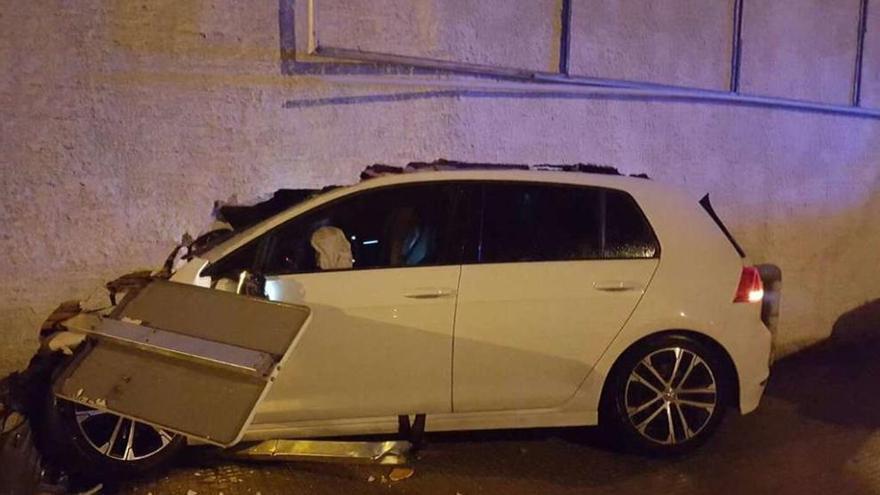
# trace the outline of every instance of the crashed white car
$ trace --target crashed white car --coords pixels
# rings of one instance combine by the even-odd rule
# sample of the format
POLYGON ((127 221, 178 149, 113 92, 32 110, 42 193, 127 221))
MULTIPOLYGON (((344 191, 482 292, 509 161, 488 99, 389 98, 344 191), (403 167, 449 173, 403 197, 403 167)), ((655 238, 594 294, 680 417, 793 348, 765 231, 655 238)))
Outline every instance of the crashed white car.
MULTIPOLYGON (((175 270, 171 282, 252 294, 309 309, 308 323, 287 343, 258 398, 233 441, 395 433, 402 416, 424 415, 426 431, 605 425, 625 442, 652 453, 678 453, 700 444, 714 431, 728 407, 747 414, 757 408, 770 372, 771 334, 761 319, 762 283, 756 268, 744 265, 742 252, 708 204, 644 178, 568 172, 471 170, 388 175, 318 195, 234 235, 175 270)), ((108 404, 84 400, 81 386, 58 394, 71 399, 66 413, 81 454, 115 469, 149 468, 169 457, 181 445, 184 428, 157 429, 137 421, 139 414, 116 416, 106 411, 108 404)), ((212 410, 192 412, 193 417, 220 416, 228 412, 223 399, 215 396, 212 410)), ((238 327, 238 341, 245 347, 259 325, 238 327)), ((128 325, 159 323, 128 318, 128 325)))

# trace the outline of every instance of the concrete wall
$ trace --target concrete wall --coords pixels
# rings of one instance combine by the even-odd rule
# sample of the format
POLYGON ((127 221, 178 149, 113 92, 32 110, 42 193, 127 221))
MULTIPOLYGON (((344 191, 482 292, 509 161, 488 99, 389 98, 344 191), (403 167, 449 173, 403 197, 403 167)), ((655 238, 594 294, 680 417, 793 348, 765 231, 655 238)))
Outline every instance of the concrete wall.
POLYGON ((774 0, 745 2, 743 12, 743 41, 742 88, 744 92, 844 104, 850 102, 858 28, 859 0, 774 0))
POLYGON ((541 71, 554 71, 558 69, 560 19, 559 15, 561 0, 536 0, 515 2, 514 8, 498 8, 499 3, 476 0, 452 0, 421 2, 406 0, 383 0, 364 2, 353 2, 341 0, 315 1, 316 34, 320 44, 335 47, 355 48, 360 50, 480 64, 495 65, 541 71))
POLYGON ((604 0, 574 0, 572 4, 572 73, 579 75, 647 81, 723 90, 728 87, 730 76, 730 56, 733 32, 732 15, 734 0, 668 0, 660 2, 649 0, 610 1, 604 0))
MULTIPOLYGON (((134 268, 158 265, 184 231, 196 232, 207 223, 214 199, 251 201, 280 187, 317 186, 355 181, 364 165, 439 158, 508 162, 593 162, 614 165, 626 172, 646 172, 657 180, 681 185, 696 195, 711 191, 717 208, 755 262, 777 262, 786 274, 780 343, 789 350, 827 336, 839 314, 880 296, 877 218, 880 205, 880 121, 814 113, 687 102, 431 91, 431 86, 408 88, 389 83, 388 77, 334 67, 325 71, 357 75, 321 76, 322 64, 300 63, 293 70, 281 71, 279 31, 287 25, 279 16, 290 0, 213 0, 0 2, 0 279, 0 370, 20 365, 33 348, 38 324, 60 300, 100 295, 102 282, 134 268)), ((558 20, 494 12, 460 1, 453 10, 436 1, 410 12, 393 2, 379 2, 391 14, 384 18, 370 1, 362 4, 369 28, 358 25, 358 11, 345 12, 340 0, 328 1, 319 29, 353 48, 344 34, 353 22, 365 48, 421 55, 551 70, 558 61, 545 39, 558 20), (509 33, 528 33, 526 44, 509 33), (336 9, 342 21, 327 16, 336 9)), ((699 25, 704 16, 692 15, 695 2, 678 2, 672 18, 657 10, 594 8, 606 20, 579 18, 580 0, 574 2, 573 62, 579 73, 720 86, 729 75, 724 56, 685 44, 693 32, 698 45, 722 46, 724 37, 699 25), (629 48, 604 56, 595 41, 629 48), (675 52, 706 63, 673 59, 675 52), (666 35, 649 29, 661 25, 666 35)), ((824 65, 811 67, 812 79, 799 67, 765 65, 743 61, 751 86, 837 101, 844 97, 851 72, 824 65)), ((788 15, 809 26, 815 10, 793 8, 788 15)), ((296 0, 298 46, 303 35, 304 0, 296 0)), ((827 35, 800 39, 826 54, 827 35)), ((848 49, 850 33, 840 27, 841 40, 832 51, 848 49)), ((784 42, 766 34, 771 52, 784 42)), ((548 9, 548 2, 527 2, 530 9, 548 9)), ((865 59, 879 60, 875 42, 865 59)), ((722 9, 714 5, 708 18, 720 18, 722 9)))
POLYGON ((861 98, 863 105, 876 108, 880 107, 880 9, 876 6, 868 10, 866 26, 865 45, 866 49, 863 56, 862 89, 861 98))

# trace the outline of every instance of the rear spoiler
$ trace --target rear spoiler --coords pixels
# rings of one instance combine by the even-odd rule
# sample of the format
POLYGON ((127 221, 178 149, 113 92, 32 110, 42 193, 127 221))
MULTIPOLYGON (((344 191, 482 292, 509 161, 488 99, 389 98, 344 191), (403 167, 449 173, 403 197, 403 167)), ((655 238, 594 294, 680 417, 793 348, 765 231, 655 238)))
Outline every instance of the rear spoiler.
POLYGON ((744 251, 715 212, 710 201, 709 194, 707 194, 700 199, 699 203, 706 211, 729 241, 737 252, 741 258, 745 258, 746 255, 744 251))

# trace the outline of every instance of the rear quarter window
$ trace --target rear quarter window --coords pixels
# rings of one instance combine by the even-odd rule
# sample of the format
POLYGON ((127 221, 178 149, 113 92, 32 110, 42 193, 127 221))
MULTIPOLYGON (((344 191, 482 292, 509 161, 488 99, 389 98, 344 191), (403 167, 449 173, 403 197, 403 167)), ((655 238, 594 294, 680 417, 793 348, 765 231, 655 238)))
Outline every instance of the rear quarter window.
POLYGON ((605 229, 604 258, 616 259, 652 258, 659 255, 659 244, 653 231, 643 213, 631 196, 625 192, 613 190, 605 190, 606 224, 605 229))

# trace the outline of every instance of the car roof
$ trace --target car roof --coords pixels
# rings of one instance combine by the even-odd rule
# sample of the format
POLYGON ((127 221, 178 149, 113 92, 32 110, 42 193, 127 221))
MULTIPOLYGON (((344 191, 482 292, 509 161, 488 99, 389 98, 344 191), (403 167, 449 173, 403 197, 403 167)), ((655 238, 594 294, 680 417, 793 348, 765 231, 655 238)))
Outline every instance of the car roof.
POLYGON ((432 170, 387 174, 377 177, 363 180, 356 186, 379 183, 401 183, 424 182, 443 180, 505 181, 557 182, 567 184, 629 184, 650 181, 645 178, 606 173, 575 172, 548 170, 524 170, 500 168, 496 169, 486 168, 484 169, 460 170, 432 170))
POLYGON ((357 184, 337 189, 327 193, 341 196, 356 191, 399 184, 446 181, 471 181, 528 182, 601 187, 623 190, 638 196, 646 194, 670 194, 679 195, 683 192, 676 187, 663 184, 643 177, 627 176, 614 174, 568 171, 488 169, 474 170, 456 170, 424 171, 390 174, 364 180, 357 184))

